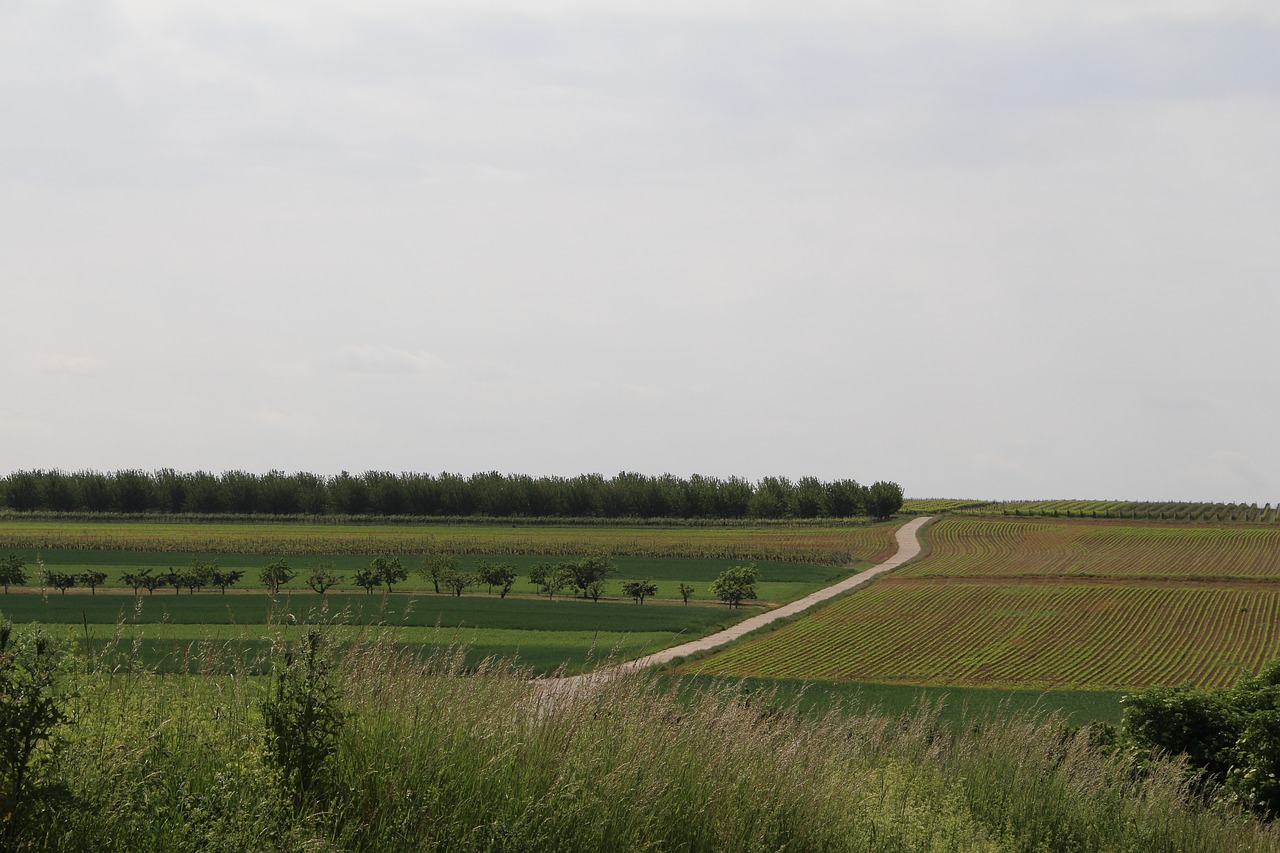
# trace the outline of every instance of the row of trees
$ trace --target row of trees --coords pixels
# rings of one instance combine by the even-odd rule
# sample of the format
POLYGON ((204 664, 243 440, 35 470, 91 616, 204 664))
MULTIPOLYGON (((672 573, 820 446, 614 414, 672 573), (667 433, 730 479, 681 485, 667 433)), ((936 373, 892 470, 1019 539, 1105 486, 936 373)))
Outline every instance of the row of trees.
POLYGON ((114 472, 41 470, 18 471, 0 479, 0 506, 15 511, 205 514, 550 517, 643 518, 841 518, 864 515, 886 518, 902 506, 902 489, 886 481, 865 487, 852 480, 822 481, 814 477, 766 477, 754 483, 741 478, 654 476, 624 472, 608 479, 596 473, 571 477, 536 477, 492 472, 469 475, 377 472, 331 476, 273 471, 261 475, 242 471, 185 473, 167 469, 151 472, 128 470, 114 472))
MULTIPOLYGON (((474 571, 463 570, 457 556, 439 553, 426 555, 417 571, 424 580, 431 582, 437 595, 443 591, 460 597, 465 591, 485 585, 490 595, 496 590, 504 599, 519 578, 515 565, 484 560, 477 562, 474 571)), ((607 557, 591 556, 576 560, 538 563, 531 568, 528 579, 549 599, 568 590, 597 602, 605 594, 607 581, 620 570, 607 557)), ((172 586, 176 595, 215 586, 224 594, 244 577, 244 571, 219 568, 216 562, 193 557, 185 568, 157 572, 148 567, 124 573, 121 580, 139 596, 144 589, 150 594, 172 586)), ((399 558, 378 556, 354 574, 351 582, 370 594, 381 587, 390 593, 395 585, 408 579, 409 571, 399 558)), ((732 566, 713 581, 709 590, 720 600, 735 608, 756 596, 756 566, 732 566)), ((39 580, 64 594, 69 587, 88 586, 95 595, 97 586, 106 582, 107 574, 98 570, 74 573, 40 569, 39 580)), ((257 580, 273 595, 299 575, 283 558, 264 566, 257 580)), ((346 576, 335 572, 332 564, 320 563, 313 567, 305 579, 307 586, 321 596, 346 581, 346 576)), ((7 595, 10 585, 26 585, 31 578, 23 559, 12 553, 0 561, 0 583, 7 595)), ((657 585, 647 579, 622 582, 623 593, 639 603, 657 594, 657 585)), ((682 581, 677 588, 686 606, 695 589, 682 581)))

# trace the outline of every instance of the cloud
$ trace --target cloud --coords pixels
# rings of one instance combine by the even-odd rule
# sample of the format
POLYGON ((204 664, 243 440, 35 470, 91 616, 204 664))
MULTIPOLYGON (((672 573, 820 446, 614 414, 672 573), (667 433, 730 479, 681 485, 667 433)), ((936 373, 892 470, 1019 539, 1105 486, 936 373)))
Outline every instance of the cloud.
POLYGON ((416 374, 442 376, 453 371, 449 363, 427 351, 409 351, 385 345, 348 345, 341 347, 332 363, 341 372, 376 375, 412 375, 416 374))

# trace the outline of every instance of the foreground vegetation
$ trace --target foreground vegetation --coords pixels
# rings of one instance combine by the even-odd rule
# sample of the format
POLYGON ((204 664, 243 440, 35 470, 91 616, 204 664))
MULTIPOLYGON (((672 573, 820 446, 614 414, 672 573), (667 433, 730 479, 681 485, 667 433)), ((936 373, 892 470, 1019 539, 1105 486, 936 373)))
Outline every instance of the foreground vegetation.
MULTIPOLYGON (((439 649, 422 658, 379 640, 352 646, 337 660, 323 635, 299 630, 278 637, 271 677, 161 677, 140 666, 122 666, 110 674, 77 675, 94 662, 73 660, 45 685, 69 717, 49 726, 54 739, 33 756, 21 791, 6 766, 0 822, 7 850, 59 850, 655 850, 1219 851, 1280 849, 1276 833, 1241 812, 1209 804, 1189 790, 1181 766, 1156 759, 1144 765, 1096 747, 1088 731, 1070 732, 1054 719, 1024 715, 976 720, 960 728, 940 727, 928 709, 904 719, 836 710, 815 716, 798 713, 767 692, 745 693, 725 685, 684 693, 655 679, 631 676, 572 695, 531 686, 526 672, 498 663, 464 672, 457 650, 439 649)), ((34 660, 30 645, 17 644, 2 668, 6 678, 25 678, 17 662, 34 660)))

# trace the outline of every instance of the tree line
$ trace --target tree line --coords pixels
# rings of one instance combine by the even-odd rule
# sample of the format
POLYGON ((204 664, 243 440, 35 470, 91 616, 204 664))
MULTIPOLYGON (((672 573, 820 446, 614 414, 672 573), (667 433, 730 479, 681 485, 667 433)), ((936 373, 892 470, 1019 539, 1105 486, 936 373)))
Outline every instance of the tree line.
POLYGON ((21 512, 355 516, 748 519, 890 517, 902 507, 903 492, 896 483, 882 481, 866 487, 851 479, 765 477, 754 483, 738 477, 648 475, 624 471, 608 479, 599 473, 557 478, 491 472, 468 475, 372 471, 326 475, 272 471, 262 474, 235 470, 222 473, 126 470, 116 472, 43 470, 20 470, 0 479, 0 508, 21 512))
MULTIPOLYGON (((416 571, 439 594, 443 592, 460 597, 469 589, 485 586, 491 595, 496 588, 501 598, 507 597, 519 576, 514 565, 486 560, 477 561, 473 571, 464 570, 456 554, 436 553, 425 555, 416 571)), ((529 582, 550 599, 566 590, 597 602, 605 593, 608 580, 620 571, 615 563, 605 556, 587 556, 575 560, 541 561, 529 570, 529 582)), ((216 586, 224 594, 244 577, 245 571, 220 568, 216 562, 193 556, 185 568, 158 571, 146 567, 123 573, 120 580, 138 595, 172 587, 176 595, 216 586)), ((754 564, 731 566, 712 581, 708 589, 719 600, 734 608, 756 597, 757 570, 754 564)), ((409 570, 398 557, 376 556, 369 565, 355 572, 350 582, 370 594, 381 587, 389 594, 395 585, 408 579, 409 570)), ((97 570, 74 573, 40 568, 36 579, 43 585, 53 586, 64 595, 69 588, 88 585, 92 595, 107 579, 107 573, 97 570)), ((276 559, 262 568, 257 576, 261 585, 273 595, 301 574, 284 559, 276 559)), ((0 561, 0 584, 7 595, 11 586, 25 586, 32 578, 24 559, 12 552, 0 561)), ((336 573, 331 563, 317 563, 305 578, 306 585, 320 596, 348 581, 346 575, 336 573)), ((622 593, 640 604, 657 593, 657 585, 648 578, 622 582, 622 593)), ((686 605, 696 589, 681 581, 677 590, 686 605)))

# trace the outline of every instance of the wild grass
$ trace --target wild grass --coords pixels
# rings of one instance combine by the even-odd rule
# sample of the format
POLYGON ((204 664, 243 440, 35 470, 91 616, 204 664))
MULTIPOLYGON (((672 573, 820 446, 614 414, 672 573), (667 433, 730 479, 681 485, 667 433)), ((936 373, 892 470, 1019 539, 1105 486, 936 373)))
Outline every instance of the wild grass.
POLYGON ((323 764, 323 784, 296 800, 266 747, 261 707, 272 680, 235 673, 219 676, 162 676, 142 665, 81 676, 65 743, 40 766, 46 793, 18 825, 11 849, 48 851, 151 850, 653 850, 1215 851, 1280 849, 1276 833, 1248 817, 1205 806, 1186 792, 1178 766, 1159 762, 1144 772, 1093 747, 1085 730, 1070 734, 1054 716, 1027 714, 976 719, 962 727, 942 726, 928 706, 907 717, 858 712, 840 706, 815 716, 764 690, 751 694, 710 684, 688 692, 648 675, 631 676, 569 692, 543 689, 522 669, 494 659, 472 668, 458 647, 438 647, 425 654, 405 650, 378 634, 343 650, 334 671, 343 720, 334 755, 323 764))

